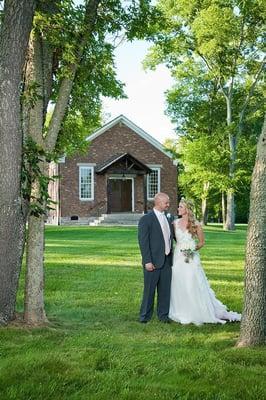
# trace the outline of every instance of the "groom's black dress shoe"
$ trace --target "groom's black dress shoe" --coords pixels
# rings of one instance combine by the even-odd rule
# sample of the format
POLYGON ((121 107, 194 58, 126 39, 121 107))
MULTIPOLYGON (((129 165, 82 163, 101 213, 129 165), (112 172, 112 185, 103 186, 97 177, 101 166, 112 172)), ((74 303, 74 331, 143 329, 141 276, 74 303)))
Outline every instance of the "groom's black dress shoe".
POLYGON ((159 320, 160 322, 170 324, 171 322, 172 321, 168 318, 164 319, 161 319, 159 320))
POLYGON ((148 323, 148 320, 141 320, 138 322, 143 323, 148 323))

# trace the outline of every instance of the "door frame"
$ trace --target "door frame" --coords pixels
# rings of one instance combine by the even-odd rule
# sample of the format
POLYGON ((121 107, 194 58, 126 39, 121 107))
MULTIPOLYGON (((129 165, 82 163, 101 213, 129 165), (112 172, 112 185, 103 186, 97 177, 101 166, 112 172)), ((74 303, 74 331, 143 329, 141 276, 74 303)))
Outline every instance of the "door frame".
MULTIPOLYGON (((131 208, 132 208, 131 212, 134 212, 135 210, 135 203, 134 199, 135 195, 134 186, 134 177, 127 176, 123 177, 122 175, 119 175, 115 176, 111 176, 107 177, 107 181, 106 188, 108 187, 108 179, 117 180, 131 180, 132 186, 132 201, 131 208)), ((108 201, 108 192, 107 194, 107 203, 108 201)))

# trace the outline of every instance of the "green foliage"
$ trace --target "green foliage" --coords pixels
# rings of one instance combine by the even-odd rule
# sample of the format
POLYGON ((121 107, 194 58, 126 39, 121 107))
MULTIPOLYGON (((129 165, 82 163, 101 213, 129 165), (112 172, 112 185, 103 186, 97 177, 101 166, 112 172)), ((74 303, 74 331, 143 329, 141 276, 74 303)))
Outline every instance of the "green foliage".
POLYGON ((24 89, 22 93, 21 100, 25 106, 30 107, 28 108, 33 108, 38 100, 42 99, 42 96, 40 96, 39 91, 40 85, 35 81, 31 81, 28 85, 26 90, 24 89))
POLYGON ((41 162, 46 162, 48 163, 56 160, 55 155, 47 152, 30 137, 28 137, 23 146, 23 162, 21 176, 22 196, 29 204, 29 214, 37 216, 44 214, 46 214, 47 210, 52 209, 49 205, 54 204, 49 195, 48 190, 48 185, 50 181, 54 181, 57 177, 48 177, 43 171, 41 167, 41 162), (39 193, 38 197, 34 196, 34 192, 32 189, 33 182, 37 183, 39 189, 38 192, 39 193))
POLYGON ((214 76, 218 76, 226 79, 240 72, 242 80, 245 75, 252 72, 252 68, 261 57, 260 52, 263 48, 262 40, 264 32, 264 15, 265 7, 260 0, 249 1, 211 0, 202 1, 194 0, 181 0, 177 2, 170 0, 163 0, 158 2, 158 8, 162 12, 165 26, 153 34, 154 47, 148 60, 149 64, 154 65, 158 64, 158 56, 172 68, 190 58, 196 61, 202 60, 214 76))
POLYGON ((180 194, 193 199, 199 211, 201 199, 208 198, 209 220, 220 220, 221 210, 221 205, 220 194, 233 185, 239 204, 239 211, 236 215, 238 222, 247 222, 249 206, 249 193, 252 173, 256 152, 256 138, 242 136, 239 141, 239 150, 236 162, 237 170, 233 180, 229 180, 228 175, 228 160, 230 156, 228 145, 224 132, 222 130, 216 132, 216 135, 211 136, 200 134, 196 137, 185 136, 181 137, 175 142, 169 142, 165 144, 166 148, 170 148, 174 158, 178 160, 179 164, 179 177, 178 181, 180 194), (241 199, 245 192, 245 198, 244 203, 241 199))
POLYGON ((96 130, 100 123, 99 116, 99 111, 97 109, 96 111, 98 118, 98 121, 95 116, 92 120, 87 122, 83 116, 83 115, 78 112, 75 113, 72 111, 68 113, 63 123, 61 130, 60 130, 55 150, 56 154, 59 156, 65 155, 70 156, 77 153, 84 153, 88 151, 89 144, 86 138, 92 133, 96 130))
MULTIPOLYGON (((52 88, 50 100, 50 105, 57 104, 59 91, 63 79, 72 77, 73 66, 78 65, 66 113, 56 146, 57 153, 65 153, 84 148, 83 136, 88 136, 92 129, 96 128, 101 124, 102 102, 102 97, 125 98, 123 90, 124 85, 117 79, 114 53, 117 37, 122 37, 132 40, 136 38, 143 38, 147 33, 149 28, 158 18, 158 11, 152 6, 150 0, 135 1, 127 2, 108 0, 99 3, 95 24, 91 26, 86 9, 87 2, 77 5, 71 0, 60 0, 56 1, 40 1, 34 20, 34 34, 39 36, 42 42, 48 46, 53 55, 52 88), (87 125, 87 134, 83 133, 87 125)), ((49 114, 43 135, 46 136, 49 126, 50 117, 49 114)), ((47 60, 43 60, 44 65, 47 60)))
POLYGON ((191 28, 197 44, 197 51, 208 59, 212 69, 219 70, 219 74, 222 67, 222 73, 225 76, 231 76, 231 72, 232 59, 235 55, 235 50, 237 47, 239 42, 241 26, 239 24, 232 8, 217 4, 211 4, 208 8, 202 9, 197 15, 192 24, 191 28))
POLYGON ((33 63, 31 70, 36 69, 40 82, 26 82, 22 96, 22 100, 27 109, 33 108, 38 100, 43 100, 43 109, 44 123, 43 130, 40 134, 40 141, 44 141, 44 148, 49 141, 49 134, 52 138, 51 143, 57 142, 52 156, 43 149, 39 148, 33 140, 27 140, 24 145, 22 178, 24 198, 31 200, 31 213, 38 214, 45 212, 44 207, 51 202, 48 195, 48 185, 50 178, 42 170, 42 165, 56 156, 67 155, 83 151, 89 147, 85 138, 100 125, 102 112, 102 96, 117 98, 125 97, 123 90, 123 84, 117 79, 114 55, 116 37, 122 35, 130 40, 143 37, 152 21, 156 20, 158 14, 155 8, 151 6, 150 0, 132 1, 129 5, 121 1, 108 0, 99 3, 94 23, 91 21, 90 12, 87 1, 77 6, 72 0, 62 0, 50 1, 38 0, 33 25, 32 38, 40 52, 37 51, 29 62, 33 63), (50 132, 53 110, 57 107, 62 110, 61 115, 57 116, 60 123, 62 119, 60 131, 50 132), (31 187, 35 182, 40 190, 40 197, 34 199, 31 187), (65 92, 67 97, 62 103, 62 87, 68 88, 65 92), (41 85, 42 97, 38 94, 41 85), (63 87, 62 82, 71 84, 63 87), (67 111, 64 105, 68 99, 67 111), (38 66, 42 65, 42 72, 38 66))
MULTIPOLYGON (((189 400, 256 400, 266 398, 264 375, 266 354, 264 348, 240 349, 234 347, 239 335, 239 323, 220 325, 207 324, 200 327, 176 324, 160 324, 156 317, 144 327, 137 321, 143 285, 143 275, 137 241, 136 227, 46 227, 46 293, 45 297, 47 314, 52 324, 46 328, 30 329, 14 325, 0 330, 0 396, 6 400, 46 399, 55 400, 136 400, 168 400, 172 399, 189 400)), ((238 226, 236 232, 223 232, 221 226, 215 225, 205 229, 206 245, 201 251, 202 262, 211 285, 219 299, 231 309, 241 312, 242 305, 244 244, 246 235, 246 227, 238 226)), ((19 311, 23 308, 24 267, 18 295, 19 311)))
POLYGON ((261 77, 253 88, 254 80, 262 59, 263 13, 264 6, 261 1, 207 0, 202 1, 194 0, 163 0, 158 2, 158 8, 163 13, 164 23, 152 36, 153 45, 145 61, 145 67, 154 68, 160 63, 166 64, 175 80, 173 88, 167 92, 167 113, 176 125, 176 131, 179 138, 176 145, 180 169, 179 185, 182 193, 195 199, 196 204, 200 204, 200 199, 209 197, 212 210, 219 208, 216 202, 220 202, 220 192, 229 191, 249 193, 250 181, 255 155, 255 145, 262 124, 264 112, 264 85, 261 77), (237 145, 237 152, 229 144, 229 136, 233 137, 237 145), (247 108, 245 103, 253 86, 247 108), (234 173, 229 173, 229 167, 233 166, 234 173))

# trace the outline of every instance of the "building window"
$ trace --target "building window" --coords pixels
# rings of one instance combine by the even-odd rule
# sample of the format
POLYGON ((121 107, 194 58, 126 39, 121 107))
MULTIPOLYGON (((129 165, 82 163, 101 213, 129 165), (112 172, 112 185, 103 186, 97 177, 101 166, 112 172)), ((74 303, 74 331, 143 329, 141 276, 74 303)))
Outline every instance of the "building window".
POLYGON ((94 168, 91 166, 79 166, 79 196, 80 200, 94 200, 94 168))
POLYGON ((148 200, 152 200, 154 197, 156 193, 160 192, 160 168, 152 168, 151 167, 152 171, 147 177, 147 196, 148 200))

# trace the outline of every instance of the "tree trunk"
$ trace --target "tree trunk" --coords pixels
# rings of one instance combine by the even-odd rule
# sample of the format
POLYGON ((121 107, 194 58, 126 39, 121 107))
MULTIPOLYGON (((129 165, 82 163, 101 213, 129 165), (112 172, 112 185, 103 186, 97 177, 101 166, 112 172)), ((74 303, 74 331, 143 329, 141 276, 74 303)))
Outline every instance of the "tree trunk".
POLYGON ((240 347, 265 344, 266 334, 266 115, 265 117, 263 129, 258 142, 257 149, 257 155, 252 177, 250 201, 250 208, 246 249, 245 272, 244 309, 242 318, 240 337, 238 345, 240 347))
POLYGON ((30 215, 28 222, 28 230, 26 254, 26 261, 27 267, 26 272, 25 291, 24 320, 27 324, 39 326, 47 322, 44 306, 44 293, 43 289, 44 285, 44 271, 43 267, 44 247, 44 215, 36 216, 30 215))
MULTIPOLYGON (((237 140, 236 135, 231 134, 232 124, 232 101, 233 83, 233 79, 228 89, 227 95, 223 89, 223 91, 226 101, 227 113, 226 118, 227 126, 229 130, 229 146, 230 152, 229 173, 229 178, 232 182, 235 175, 235 168, 237 145, 237 140)), ((233 187, 233 181, 231 187, 227 190, 227 209, 225 227, 226 230, 235 230, 235 199, 233 187)))
MULTIPOLYGON (((235 228, 235 199, 234 190, 231 186, 227 192, 227 209, 226 220, 225 229, 228 230, 234 230, 235 228)), ((235 166, 237 146, 237 141, 236 136, 230 135, 229 134, 230 154, 229 175, 229 179, 233 180, 235 176, 235 166)))
MULTIPOLYGON (((28 230, 26 252, 26 274, 25 287, 24 310, 24 320, 27 324, 34 325, 42 325, 48 322, 46 316, 44 308, 44 293, 43 295, 44 279, 43 261, 44 253, 44 215, 30 215, 28 219, 28 230)), ((43 49, 43 44, 41 36, 36 32, 32 34, 28 49, 28 62, 26 68, 26 73, 25 92, 26 94, 32 83, 36 83, 36 99, 32 107, 24 110, 24 126, 28 126, 27 133, 40 148, 44 148, 43 131, 47 103, 45 94, 52 85, 46 77, 49 73, 51 63, 47 60, 51 60, 52 54, 46 54, 47 58, 45 66, 43 58, 44 54, 43 49), (48 74, 46 72, 48 65, 48 74), (46 82, 47 87, 44 86, 46 82)), ((41 197, 38 180, 32 182, 31 195, 32 199, 31 204, 36 202, 44 208, 46 206, 38 203, 41 197)), ((43 174, 46 163, 40 162, 39 167, 43 174)), ((52 78, 50 73, 50 79, 52 78)))
POLYGON ((202 212, 202 223, 205 227, 207 224, 207 219, 208 215, 207 208, 207 200, 208 199, 204 198, 202 200, 202 206, 201 204, 202 212))
POLYGON ((203 225, 207 225, 207 219, 208 213, 207 206, 207 202, 209 187, 209 182, 204 182, 203 187, 203 194, 201 199, 202 201, 201 207, 202 211, 202 223, 203 225))
MULTIPOLYGON (((44 259, 45 237, 45 223, 46 215, 42 214, 36 216, 31 214, 28 219, 28 229, 26 253, 26 273, 25 286, 24 309, 24 320, 28 325, 41 326, 49 322, 48 321, 45 311, 44 296, 44 259)), ((41 199, 41 194, 39 188, 38 182, 35 181, 32 186, 33 204, 37 199, 41 199)), ((39 162, 40 169, 42 170, 43 175, 48 175, 49 171, 47 162, 39 162)), ((38 203, 44 211, 46 209, 46 205, 44 201, 38 203)))
POLYGON ((225 194, 223 190, 221 199, 222 205, 222 215, 223 229, 226 229, 226 210, 225 195, 225 194))
POLYGON ((31 0, 6 0, 4 4, 4 16, 0 29, 0 171, 0 248, 0 323, 7 323, 14 317, 16 297, 25 237, 25 215, 23 211, 24 204, 21 194, 22 135, 20 108, 20 87, 27 46, 33 17, 35 1, 31 0))
MULTIPOLYGON (((48 152, 54 151, 59 131, 64 117, 66 113, 72 88, 77 70, 80 61, 86 44, 92 32, 95 25, 97 15, 97 11, 100 0, 90 0, 87 5, 85 19, 88 24, 81 39, 81 43, 77 43, 78 49, 78 54, 76 63, 69 66, 69 75, 63 78, 61 82, 57 99, 50 123, 45 138, 43 134, 44 120, 49 94, 51 91, 51 62, 46 61, 50 58, 52 49, 49 46, 38 34, 33 37, 33 53, 32 79, 38 83, 39 98, 30 113, 30 136, 48 152)), ((28 324, 41 325, 47 322, 44 304, 44 245, 45 241, 44 236, 44 215, 37 216, 29 216, 29 230, 27 248, 25 299, 25 308, 24 319, 28 324)), ((48 176, 48 170, 47 163, 44 161, 39 164, 45 176, 48 176)), ((34 181, 33 195, 38 198, 40 197, 38 184, 34 181)), ((53 7, 53 1, 51 1, 49 6, 53 7)), ((45 203, 41 206, 45 207, 45 203)))
POLYGON ((226 217, 225 230, 234 230, 235 228, 235 209, 234 192, 233 190, 229 190, 227 193, 227 210, 226 217))

